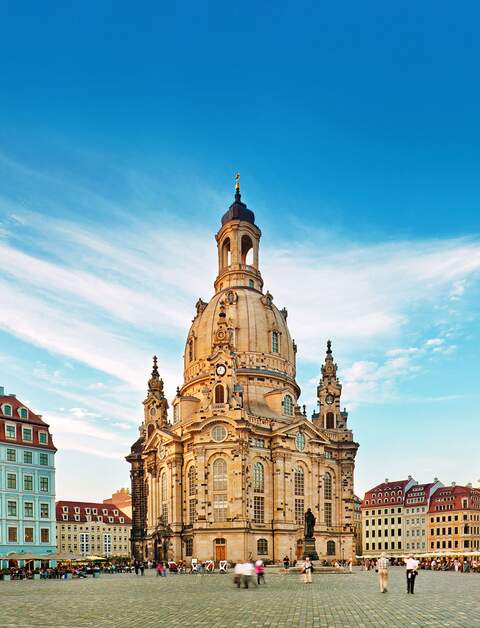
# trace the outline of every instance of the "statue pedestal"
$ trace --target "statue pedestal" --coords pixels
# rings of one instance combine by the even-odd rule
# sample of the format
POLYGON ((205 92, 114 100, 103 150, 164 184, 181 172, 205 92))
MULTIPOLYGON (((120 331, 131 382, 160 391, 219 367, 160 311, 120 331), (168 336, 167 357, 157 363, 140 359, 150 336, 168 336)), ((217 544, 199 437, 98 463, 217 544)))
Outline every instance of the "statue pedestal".
POLYGON ((309 557, 312 560, 320 560, 315 546, 315 538, 304 538, 304 545, 303 558, 309 557))

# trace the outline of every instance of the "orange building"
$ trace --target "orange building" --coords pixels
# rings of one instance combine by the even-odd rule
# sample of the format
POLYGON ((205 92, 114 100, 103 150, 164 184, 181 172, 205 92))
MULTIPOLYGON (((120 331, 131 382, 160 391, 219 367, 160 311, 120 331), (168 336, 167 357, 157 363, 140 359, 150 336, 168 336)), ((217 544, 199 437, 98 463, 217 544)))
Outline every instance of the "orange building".
POLYGON ((103 504, 113 504, 130 518, 132 517, 132 499, 129 488, 122 488, 112 494, 110 498, 103 500, 103 504))
POLYGON ((470 551, 480 549, 480 489, 473 488, 471 484, 467 486, 458 486, 453 482, 451 486, 438 489, 431 497, 428 515, 428 545, 429 551, 470 551))

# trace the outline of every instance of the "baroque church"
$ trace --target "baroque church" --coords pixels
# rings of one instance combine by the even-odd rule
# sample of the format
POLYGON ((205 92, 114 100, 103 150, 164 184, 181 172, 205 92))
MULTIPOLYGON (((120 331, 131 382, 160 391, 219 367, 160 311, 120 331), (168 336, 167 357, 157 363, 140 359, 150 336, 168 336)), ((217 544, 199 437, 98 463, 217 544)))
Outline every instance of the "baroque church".
POLYGON ((184 380, 173 400, 172 423, 167 416, 168 404, 155 357, 139 436, 126 460, 131 464, 132 498, 132 553, 139 560, 229 560, 235 562, 259 556, 268 562, 303 556, 305 511, 310 508, 315 518, 314 535, 319 559, 350 559, 354 554, 354 464, 357 446, 347 425, 347 412, 341 409, 341 390, 329 340, 317 390, 319 408, 310 421, 299 405, 300 389, 295 379, 297 347, 287 327, 287 309, 278 309, 270 292, 264 291, 259 262, 260 231, 253 212, 242 201, 237 177, 234 202, 223 216, 216 238, 218 253, 218 274, 214 283, 214 295, 208 303, 199 298, 186 341, 184 359, 184 380))

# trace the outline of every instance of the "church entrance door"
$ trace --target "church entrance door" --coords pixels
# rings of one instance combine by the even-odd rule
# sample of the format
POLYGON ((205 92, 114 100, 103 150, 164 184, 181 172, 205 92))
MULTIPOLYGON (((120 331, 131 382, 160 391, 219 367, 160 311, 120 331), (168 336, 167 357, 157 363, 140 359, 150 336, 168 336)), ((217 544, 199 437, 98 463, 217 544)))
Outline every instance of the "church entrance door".
POLYGON ((215 539, 214 543, 215 545, 215 561, 217 562, 222 560, 226 560, 226 543, 225 539, 215 539))

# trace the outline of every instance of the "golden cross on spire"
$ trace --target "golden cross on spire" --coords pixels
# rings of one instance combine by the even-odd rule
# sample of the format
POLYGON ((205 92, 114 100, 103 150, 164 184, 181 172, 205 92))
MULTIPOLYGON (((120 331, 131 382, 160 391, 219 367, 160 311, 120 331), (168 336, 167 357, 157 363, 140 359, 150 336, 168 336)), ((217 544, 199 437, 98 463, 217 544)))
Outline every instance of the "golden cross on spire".
POLYGON ((240 178, 240 173, 236 173, 235 178, 235 191, 238 192, 240 191, 240 186, 239 182, 240 178))

